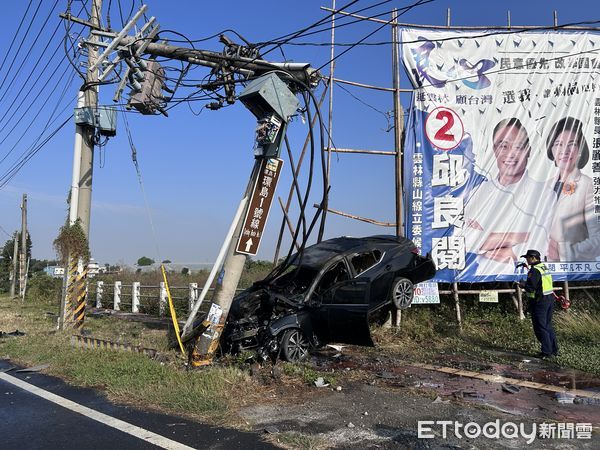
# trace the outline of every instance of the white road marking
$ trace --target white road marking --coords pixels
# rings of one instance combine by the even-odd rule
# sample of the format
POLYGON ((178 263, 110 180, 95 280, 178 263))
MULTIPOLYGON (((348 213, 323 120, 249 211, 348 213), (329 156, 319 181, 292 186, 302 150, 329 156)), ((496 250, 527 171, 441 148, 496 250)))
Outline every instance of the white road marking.
POLYGON ((176 450, 193 449, 193 448, 167 438, 147 430, 89 408, 57 395, 28 383, 5 373, 0 373, 0 379, 51 402, 106 425, 162 448, 176 450))

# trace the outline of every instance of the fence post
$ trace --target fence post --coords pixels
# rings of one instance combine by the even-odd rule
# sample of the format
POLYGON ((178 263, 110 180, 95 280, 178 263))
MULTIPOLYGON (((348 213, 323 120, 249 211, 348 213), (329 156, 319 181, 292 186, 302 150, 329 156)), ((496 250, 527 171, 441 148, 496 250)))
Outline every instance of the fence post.
POLYGON ((569 287, 569 283, 568 281, 564 281, 564 287, 563 285, 564 291, 564 296, 566 300, 570 301, 569 287))
POLYGON ((160 282, 159 285, 160 289, 159 294, 159 313, 160 317, 165 315, 165 311, 167 300, 167 294, 166 287, 164 282, 160 282))
POLYGON ((520 320, 524 320, 525 318, 523 307, 523 304, 521 287, 517 284, 515 288, 516 289, 517 303, 518 301, 517 306, 519 318, 520 320))
POLYGON ((122 282, 120 281, 115 281, 114 288, 113 309, 117 311, 121 310, 120 309, 121 297, 121 288, 122 282))
POLYGON ((189 300, 188 305, 190 313, 193 309, 196 302, 198 298, 198 287, 197 283, 189 283, 189 300))
POLYGON ((458 290, 458 286, 456 282, 455 281, 452 285, 452 290, 455 303, 456 314, 459 330, 459 332, 462 332, 462 322, 458 290))
POLYGON ((132 285, 132 312, 134 313, 138 313, 139 311, 140 299, 140 282, 133 282, 132 285))
POLYGON ((104 282, 103 281, 99 281, 97 282, 96 299, 96 308, 102 308, 102 298, 104 282))

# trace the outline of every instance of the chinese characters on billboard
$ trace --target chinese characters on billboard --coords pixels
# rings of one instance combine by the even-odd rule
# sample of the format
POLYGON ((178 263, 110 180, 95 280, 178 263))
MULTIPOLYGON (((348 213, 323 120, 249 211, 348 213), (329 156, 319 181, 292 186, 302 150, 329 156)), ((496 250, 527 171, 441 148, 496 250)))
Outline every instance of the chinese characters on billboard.
POLYGON ((527 249, 538 249, 557 280, 582 280, 600 277, 600 34, 588 32, 531 32, 509 33, 442 31, 403 29, 401 43, 403 61, 415 90, 405 138, 405 181, 406 233, 424 253, 430 252, 438 268, 437 281, 483 282, 521 278, 524 269, 516 266, 527 249))

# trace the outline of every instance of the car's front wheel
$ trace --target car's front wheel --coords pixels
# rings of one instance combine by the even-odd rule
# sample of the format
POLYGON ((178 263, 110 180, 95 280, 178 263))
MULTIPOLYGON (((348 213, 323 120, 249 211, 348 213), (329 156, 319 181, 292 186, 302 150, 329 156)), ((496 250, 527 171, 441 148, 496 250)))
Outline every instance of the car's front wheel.
POLYGON ((406 278, 400 277, 394 281, 392 288, 391 295, 391 299, 393 304, 397 309, 402 310, 406 309, 411 305, 414 295, 414 287, 412 282, 406 278))
POLYGON ((307 358, 309 353, 310 343, 300 328, 292 328, 291 329, 285 330, 282 335, 280 341, 281 355, 284 360, 291 362, 300 362, 307 358))

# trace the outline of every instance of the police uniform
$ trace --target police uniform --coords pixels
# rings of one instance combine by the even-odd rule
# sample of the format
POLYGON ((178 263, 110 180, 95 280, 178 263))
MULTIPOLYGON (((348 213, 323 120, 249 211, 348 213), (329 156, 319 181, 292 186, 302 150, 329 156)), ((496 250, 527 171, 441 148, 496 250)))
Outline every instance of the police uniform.
POLYGON ((532 321, 534 332, 538 340, 541 344, 541 352, 543 356, 555 356, 558 352, 558 348, 554 329, 552 323, 552 317, 555 299, 553 291, 553 284, 552 277, 545 265, 540 260, 539 252, 532 250, 528 250, 527 254, 522 256, 535 257, 538 261, 533 263, 528 273, 526 282, 524 287, 528 298, 528 306, 532 321))

